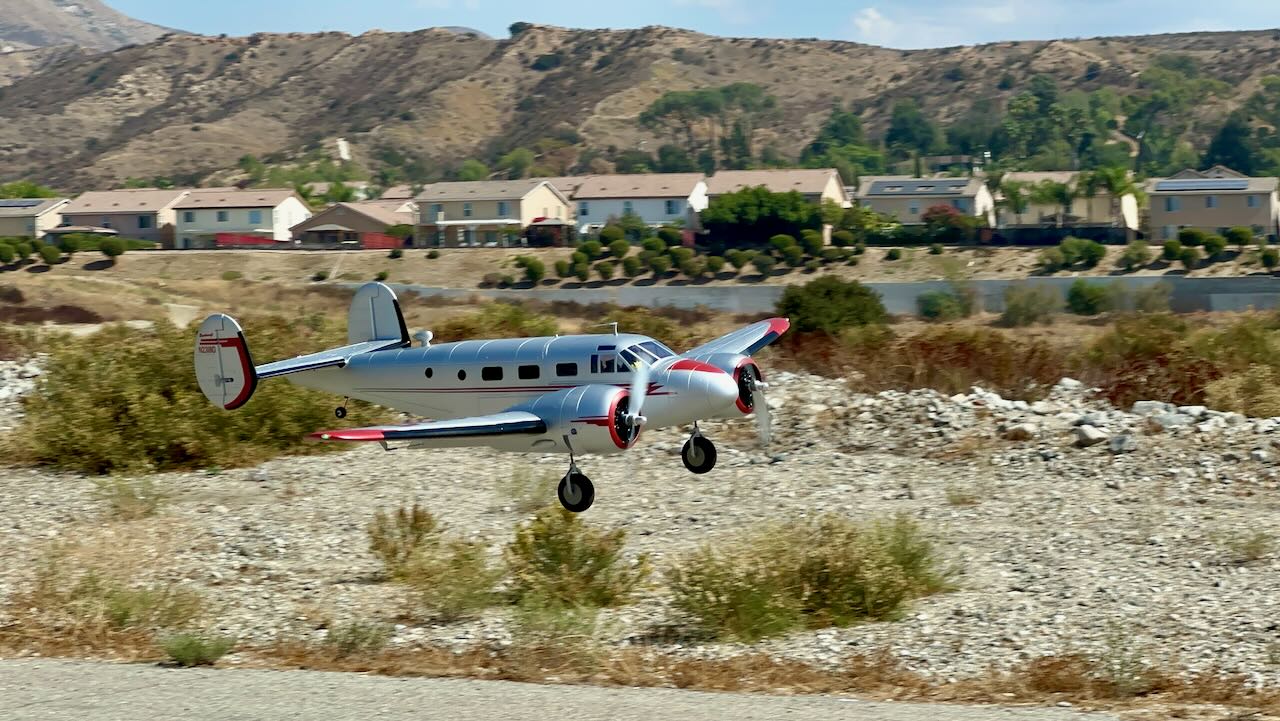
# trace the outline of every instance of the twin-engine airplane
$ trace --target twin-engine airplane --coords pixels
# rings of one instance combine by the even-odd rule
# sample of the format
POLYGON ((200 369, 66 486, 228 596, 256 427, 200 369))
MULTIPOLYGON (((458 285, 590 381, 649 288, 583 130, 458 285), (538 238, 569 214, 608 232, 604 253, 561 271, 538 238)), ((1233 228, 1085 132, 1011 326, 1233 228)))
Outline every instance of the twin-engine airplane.
MULTIPOLYGON (((699 432, 698 420, 756 414, 762 442, 769 442, 770 422, 763 377, 752 356, 788 330, 789 320, 779 318, 758 322, 679 355, 650 337, 624 333, 469 341, 432 345, 430 332, 417 335, 421 345, 414 348, 394 291, 380 283, 368 283, 356 293, 350 311, 347 346, 255 367, 240 325, 228 315, 214 314, 202 322, 195 345, 194 366, 201 390, 212 403, 230 411, 248 403, 259 381, 283 375, 298 385, 401 410, 415 416, 448 419, 402 425, 323 431, 311 436, 322 441, 378 442, 387 450, 391 442, 407 442, 406 447, 432 448, 485 446, 504 451, 570 454, 569 470, 558 485, 559 502, 570 512, 583 512, 593 504, 594 484, 577 468, 575 454, 616 454, 634 447, 643 426, 657 428, 691 424, 695 427, 681 454, 685 467, 696 475, 711 472, 718 458, 714 444, 699 432)), ((336 408, 337 418, 346 417, 346 407, 336 408)))

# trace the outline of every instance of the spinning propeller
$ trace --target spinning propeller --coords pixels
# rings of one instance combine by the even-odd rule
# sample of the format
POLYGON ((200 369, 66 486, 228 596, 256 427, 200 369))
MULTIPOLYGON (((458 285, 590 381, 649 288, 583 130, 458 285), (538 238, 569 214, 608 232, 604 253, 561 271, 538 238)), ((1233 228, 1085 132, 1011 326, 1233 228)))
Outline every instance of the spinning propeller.
POLYGON ((635 364, 633 380, 630 390, 630 399, 625 420, 628 426, 634 432, 638 432, 640 427, 646 423, 647 419, 641 414, 649 386, 650 367, 644 363, 635 364))
POLYGON ((750 380, 754 410, 756 417, 759 438, 762 447, 767 447, 771 441, 771 428, 772 424, 771 413, 764 391, 768 388, 768 384, 759 379, 753 371, 750 380))

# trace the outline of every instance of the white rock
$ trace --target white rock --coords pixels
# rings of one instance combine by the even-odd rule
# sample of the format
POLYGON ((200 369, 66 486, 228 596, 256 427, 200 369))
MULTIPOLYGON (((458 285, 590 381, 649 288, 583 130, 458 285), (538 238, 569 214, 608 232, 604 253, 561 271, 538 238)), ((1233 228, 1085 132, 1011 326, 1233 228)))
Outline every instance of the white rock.
POLYGON ((1089 447, 1108 440, 1109 435, 1104 431, 1091 425, 1079 425, 1075 429, 1077 444, 1082 447, 1089 447))

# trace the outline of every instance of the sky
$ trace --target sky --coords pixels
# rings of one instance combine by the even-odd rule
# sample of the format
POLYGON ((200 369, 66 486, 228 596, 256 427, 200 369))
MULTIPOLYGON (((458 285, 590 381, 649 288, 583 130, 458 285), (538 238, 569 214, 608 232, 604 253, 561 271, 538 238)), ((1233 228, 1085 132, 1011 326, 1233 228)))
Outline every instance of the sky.
POLYGON ((897 48, 912 49, 999 41, 1145 34, 1194 31, 1280 28, 1280 0, 952 0, 645 0, 641 2, 545 0, 268 0, 215 0, 207 3, 184 0, 107 0, 108 4, 140 20, 203 34, 247 35, 256 32, 311 32, 337 30, 356 34, 371 29, 400 31, 450 25, 471 27, 497 37, 506 37, 509 24, 522 21, 576 28, 627 28, 655 25, 676 26, 719 36, 815 38, 856 41, 897 48))

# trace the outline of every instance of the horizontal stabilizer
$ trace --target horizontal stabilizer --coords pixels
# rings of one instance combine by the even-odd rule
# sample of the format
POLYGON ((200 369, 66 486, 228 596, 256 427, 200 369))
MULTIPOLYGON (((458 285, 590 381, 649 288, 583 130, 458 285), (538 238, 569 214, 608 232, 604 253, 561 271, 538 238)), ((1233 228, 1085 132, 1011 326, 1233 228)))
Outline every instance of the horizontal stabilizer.
POLYGON ((403 347, 398 341, 384 341, 364 342, 266 364, 256 368, 257 378, 263 379, 331 367, 344 367, 350 359, 359 354, 403 347))

